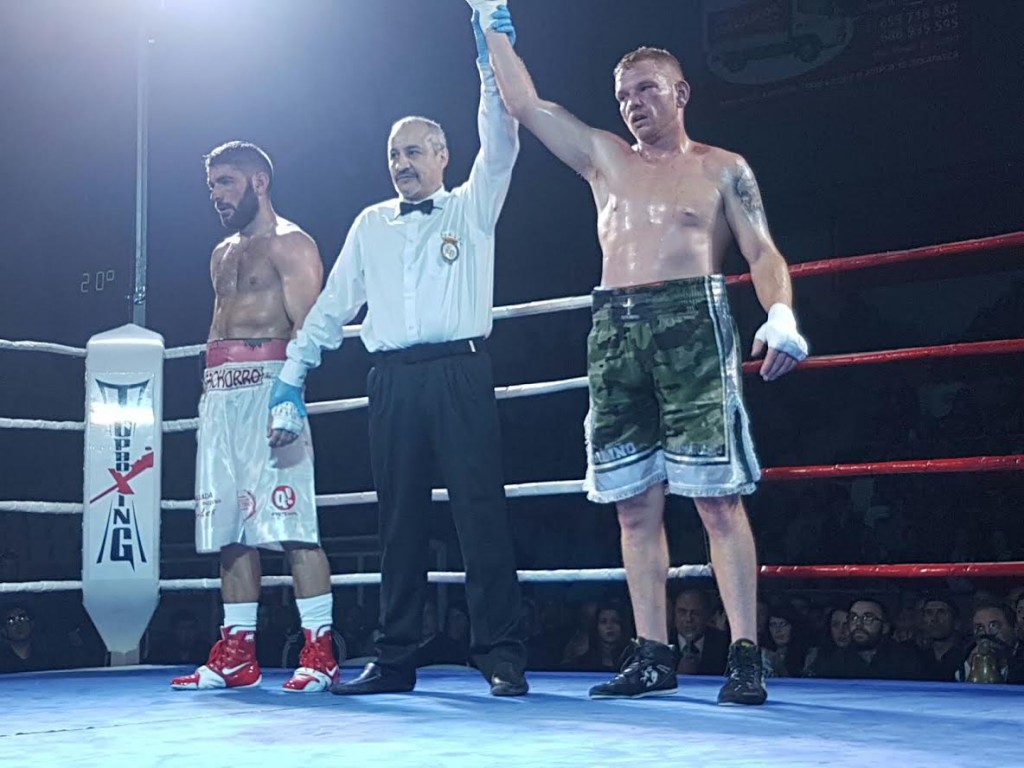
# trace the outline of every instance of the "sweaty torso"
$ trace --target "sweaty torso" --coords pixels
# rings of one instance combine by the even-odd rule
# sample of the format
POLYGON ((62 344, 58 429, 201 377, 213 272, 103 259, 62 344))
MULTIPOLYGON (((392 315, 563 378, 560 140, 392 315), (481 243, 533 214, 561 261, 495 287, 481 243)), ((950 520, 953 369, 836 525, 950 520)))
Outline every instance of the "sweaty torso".
POLYGON ((279 218, 273 232, 252 237, 236 234, 228 238, 215 249, 211 263, 211 274, 215 295, 214 311, 208 340, 228 339, 291 338, 294 330, 293 324, 286 311, 282 281, 272 258, 276 250, 289 247, 289 236, 302 232, 296 225, 279 218))
POLYGON ((682 154, 648 160, 623 143, 622 149, 590 180, 598 210, 598 233, 603 255, 602 287, 613 288, 719 273, 733 238, 725 216, 721 188, 727 163, 734 156, 724 150, 694 143, 682 154))

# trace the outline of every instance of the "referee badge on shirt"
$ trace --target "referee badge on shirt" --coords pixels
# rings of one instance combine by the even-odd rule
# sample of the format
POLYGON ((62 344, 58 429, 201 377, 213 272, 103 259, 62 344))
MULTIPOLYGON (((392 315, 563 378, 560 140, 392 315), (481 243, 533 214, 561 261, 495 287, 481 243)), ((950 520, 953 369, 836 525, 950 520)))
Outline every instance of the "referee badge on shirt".
POLYGON ((442 234, 441 255, 445 262, 452 263, 458 259, 460 254, 460 246, 459 239, 453 234, 442 234))

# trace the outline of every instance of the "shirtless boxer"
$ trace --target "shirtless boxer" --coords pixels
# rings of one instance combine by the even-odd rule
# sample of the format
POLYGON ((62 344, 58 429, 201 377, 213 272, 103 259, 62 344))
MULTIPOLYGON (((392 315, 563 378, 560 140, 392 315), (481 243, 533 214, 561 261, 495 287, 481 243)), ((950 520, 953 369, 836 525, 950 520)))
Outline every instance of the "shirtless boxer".
POLYGON ((291 406, 273 410, 269 427, 267 413, 270 389, 284 361, 286 346, 319 294, 324 273, 316 242, 296 225, 276 215, 270 199, 273 171, 269 156, 255 145, 232 141, 213 150, 205 159, 211 199, 223 225, 234 233, 212 251, 211 274, 215 295, 214 313, 207 344, 204 392, 200 402, 196 482, 196 548, 199 553, 220 552, 224 626, 207 662, 192 674, 173 679, 171 686, 178 689, 254 687, 262 680, 255 653, 255 635, 261 575, 260 548, 287 552, 305 641, 297 671, 283 686, 287 692, 325 691, 339 677, 331 643, 332 601, 329 564, 320 545, 314 494, 313 453, 308 424, 291 406), (300 438, 284 444, 282 433, 300 434, 300 438))
POLYGON ((665 584, 668 561, 663 515, 666 492, 693 498, 710 540, 711 559, 732 632, 727 679, 717 699, 722 704, 762 704, 766 698, 756 632, 756 555, 753 537, 740 495, 752 493, 761 474, 741 394, 741 353, 721 271, 728 250, 735 242, 749 265, 756 293, 769 318, 755 336, 753 355, 768 349, 759 373, 768 382, 786 373, 807 355, 807 347, 794 320, 788 266, 771 239, 755 178, 742 156, 689 139, 684 126, 684 111, 691 92, 678 61, 667 51, 643 47, 624 56, 614 71, 616 98, 635 145, 584 124, 559 105, 540 99, 524 65, 502 33, 511 22, 507 8, 488 0, 468 0, 482 15, 498 84, 509 111, 560 159, 589 181, 598 211, 598 233, 603 255, 601 285, 593 293, 593 327, 587 344, 591 406, 587 421, 588 495, 593 502, 617 504, 623 556, 638 634, 634 651, 614 680, 590 689, 591 697, 637 697, 675 692, 675 652, 667 643, 665 584))

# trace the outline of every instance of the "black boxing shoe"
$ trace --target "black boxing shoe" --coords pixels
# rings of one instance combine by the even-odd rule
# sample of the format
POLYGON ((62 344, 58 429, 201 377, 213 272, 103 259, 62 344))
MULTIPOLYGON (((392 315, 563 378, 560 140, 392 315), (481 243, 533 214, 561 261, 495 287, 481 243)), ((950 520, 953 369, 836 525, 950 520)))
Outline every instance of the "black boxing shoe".
POLYGON ((501 697, 521 696, 528 693, 529 687, 523 672, 517 669, 509 662, 497 664, 491 678, 491 695, 501 697))
POLYGON ((767 694, 764 681, 762 657, 760 649, 749 640, 741 639, 730 646, 728 658, 727 679, 718 696, 718 705, 761 705, 767 700, 767 694))
POLYGON ((360 695, 386 693, 402 693, 412 691, 415 686, 416 680, 415 672, 409 674, 381 666, 372 662, 367 664, 360 676, 348 683, 336 682, 329 689, 332 694, 339 695, 360 695))
POLYGON ((625 661, 619 674, 609 681, 591 688, 589 692, 590 698, 637 698, 674 694, 678 687, 676 674, 677 654, 674 648, 659 642, 638 638, 633 645, 632 652, 625 661))

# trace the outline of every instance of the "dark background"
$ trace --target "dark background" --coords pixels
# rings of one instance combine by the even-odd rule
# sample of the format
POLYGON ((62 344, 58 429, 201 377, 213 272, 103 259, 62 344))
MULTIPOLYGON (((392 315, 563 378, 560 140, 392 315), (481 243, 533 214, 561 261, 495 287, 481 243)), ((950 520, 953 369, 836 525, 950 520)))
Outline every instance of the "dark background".
MULTIPOLYGON (((3 233, 0 338, 49 340, 82 346, 92 334, 128 322, 134 246, 136 91, 140 23, 149 34, 150 86, 148 323, 171 347, 204 341, 213 305, 207 259, 223 233, 208 201, 201 156, 223 140, 246 139, 262 145, 276 162, 275 206, 314 235, 329 268, 353 218, 363 207, 392 195, 384 146, 391 122, 406 114, 427 114, 445 125, 452 150, 448 186, 463 182, 478 146, 475 131, 478 85, 467 7, 461 0, 173 0, 132 4, 123 0, 1 0, 0 10, 0 225, 3 233)), ((828 62, 795 77, 749 85, 725 82, 709 66, 703 25, 712 0, 516 0, 512 8, 524 57, 541 92, 590 123, 624 135, 613 100, 611 71, 621 54, 643 43, 677 52, 694 92, 686 115, 691 136, 744 154, 759 178, 775 240, 791 263, 991 235, 1022 229, 1022 11, 1016 0, 839 0, 834 7, 851 22, 852 40, 828 62)), ((1012 452, 1020 447, 1020 365, 1012 358, 801 373, 769 386, 751 378, 747 392, 764 465, 1012 452), (970 405, 967 432, 927 431, 921 404, 948 393, 970 405)), ((1018 249, 797 282, 796 311, 815 354, 1022 336, 1020 253, 1018 249)), ((600 280, 595 218, 590 190, 523 131, 523 150, 498 230, 495 305, 586 293, 600 280)), ((587 399, 579 392, 502 402, 507 482, 580 478, 584 469, 581 426, 587 399)), ((511 502, 523 565, 613 564, 617 556, 612 512, 575 496, 511 502)), ((586 311, 498 322, 493 335, 496 381, 505 384, 577 376, 583 372, 586 311)), ((82 435, 1 431, 0 498, 80 500, 82 435)), ((1 416, 82 420, 82 361, 5 351, 0 371, 1 416)), ((21 549, 15 578, 75 577, 78 519, 3 514, 7 546, 21 549), (33 526, 63 543, 37 552, 33 526)), ((365 416, 358 412, 314 419, 319 490, 329 492, 370 489, 365 416)), ((1020 498, 1018 475, 957 478, 954 491, 933 491, 922 504, 946 504, 947 525, 982 525, 986 513, 1021 541, 1009 499, 1020 498)), ((368 359, 360 344, 349 342, 310 379, 309 400, 363 395, 368 359)), ((812 511, 820 488, 766 486, 751 507, 762 546, 796 511, 812 511)), ((191 497, 195 440, 188 434, 165 437, 164 498, 191 497)), ((200 390, 198 360, 167 363, 167 418, 193 417, 200 390)), ((695 520, 684 501, 672 515, 674 559, 705 560, 695 520)), ((326 535, 375 533, 374 508, 325 509, 322 519, 326 535)), ((845 483, 838 496, 867 492, 873 505, 916 496, 915 479, 853 491, 845 483)), ((747 287, 732 294, 746 344, 764 316, 747 287)), ((164 515, 167 542, 191 542, 191 515, 164 515)), ((832 559, 868 557, 853 545, 832 559)))

